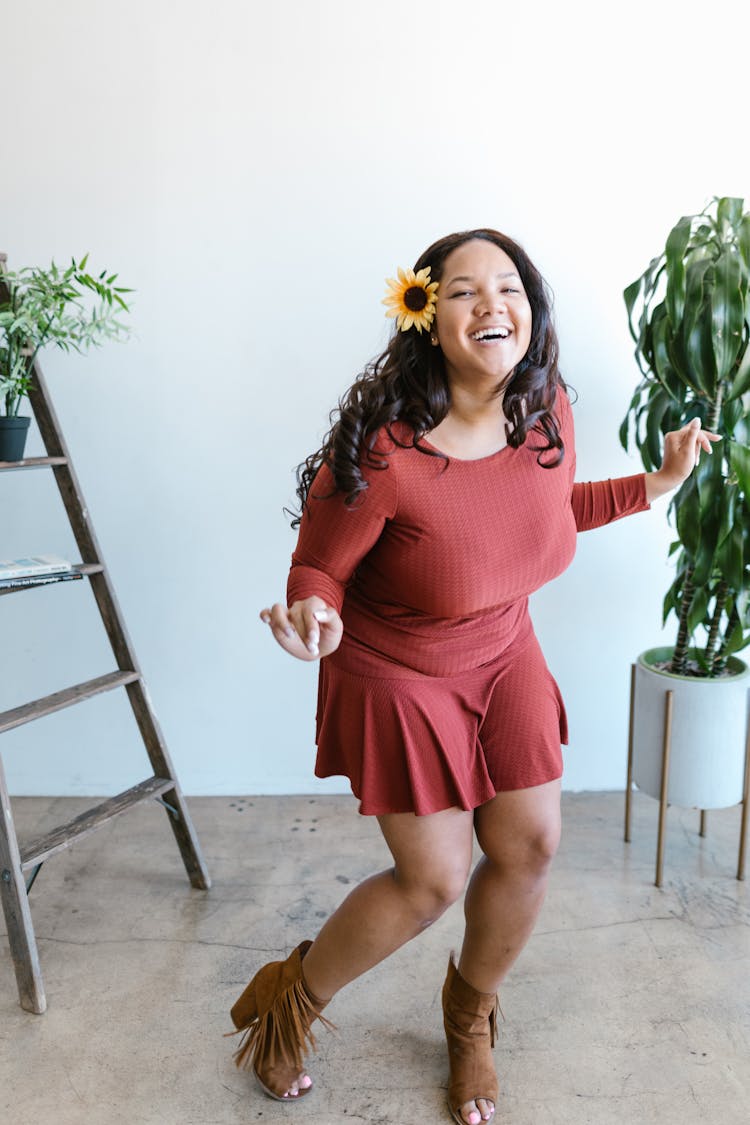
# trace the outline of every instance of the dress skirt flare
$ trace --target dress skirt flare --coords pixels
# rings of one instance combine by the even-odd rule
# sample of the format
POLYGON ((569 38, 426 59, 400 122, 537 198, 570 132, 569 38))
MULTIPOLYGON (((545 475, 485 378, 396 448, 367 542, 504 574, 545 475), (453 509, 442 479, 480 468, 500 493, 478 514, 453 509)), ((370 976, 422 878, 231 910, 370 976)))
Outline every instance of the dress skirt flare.
POLYGON ((499 792, 534 787, 561 777, 563 770, 561 743, 568 744, 567 718, 560 690, 549 669, 531 626, 525 638, 509 646, 499 657, 475 669, 447 676, 427 675, 391 664, 343 644, 337 652, 321 661, 317 718, 317 756, 315 772, 318 777, 346 775, 365 815, 409 812, 424 815, 453 807, 470 810, 490 800, 499 792))

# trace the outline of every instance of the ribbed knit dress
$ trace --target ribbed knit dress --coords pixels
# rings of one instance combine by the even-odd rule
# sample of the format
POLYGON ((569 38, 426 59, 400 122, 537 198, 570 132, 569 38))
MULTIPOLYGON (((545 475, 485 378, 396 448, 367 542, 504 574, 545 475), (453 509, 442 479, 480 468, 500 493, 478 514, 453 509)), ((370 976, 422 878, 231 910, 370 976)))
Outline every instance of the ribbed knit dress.
MULTIPOLYGON (((317 474, 304 512, 288 582, 288 605, 316 594, 343 614, 344 636, 338 650, 320 661, 317 724, 316 776, 347 775, 363 814, 410 812, 423 815, 451 807, 474 809, 500 792, 540 785, 562 775, 561 743, 568 743, 567 720, 561 694, 539 648, 528 611, 528 595, 566 570, 575 555, 576 534, 648 508, 644 474, 591 483, 574 483, 575 455, 573 416, 567 393, 559 387, 555 409, 565 452, 561 465, 544 469, 537 459, 545 441, 532 430, 524 444, 475 460, 440 457, 397 445, 382 433, 376 448, 385 467, 362 469, 369 487, 352 507, 346 506, 326 465, 317 474)), ((554 450, 541 454, 542 463, 554 460, 554 450)))

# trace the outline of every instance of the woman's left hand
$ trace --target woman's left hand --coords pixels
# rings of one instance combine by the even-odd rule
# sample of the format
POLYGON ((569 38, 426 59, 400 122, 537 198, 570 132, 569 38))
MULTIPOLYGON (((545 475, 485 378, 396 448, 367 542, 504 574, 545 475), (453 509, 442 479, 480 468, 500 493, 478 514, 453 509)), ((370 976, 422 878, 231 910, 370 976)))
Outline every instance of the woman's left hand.
POLYGON ((647 496, 649 502, 659 496, 680 486, 698 464, 701 448, 710 455, 712 451, 711 443, 721 440, 722 436, 700 428, 700 420, 696 417, 677 431, 668 432, 664 437, 664 451, 661 468, 656 472, 646 474, 647 496))

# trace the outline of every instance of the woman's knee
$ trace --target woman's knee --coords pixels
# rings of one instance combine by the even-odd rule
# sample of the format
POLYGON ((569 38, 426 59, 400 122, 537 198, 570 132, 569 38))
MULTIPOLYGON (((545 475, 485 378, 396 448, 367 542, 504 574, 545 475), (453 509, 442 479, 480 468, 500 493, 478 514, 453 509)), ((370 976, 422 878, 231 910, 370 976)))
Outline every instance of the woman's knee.
POLYGON ((560 824, 553 822, 544 822, 536 825, 530 825, 523 834, 509 842, 505 848, 501 847, 497 859, 504 866, 511 866, 537 876, 546 874, 558 850, 560 839, 560 824))
POLYGON ((480 841, 483 853, 488 861, 504 872, 514 872, 532 878, 543 877, 547 873, 559 847, 561 833, 559 820, 552 818, 533 824, 525 825, 513 834, 499 833, 480 841))
POLYGON ((561 817, 558 781, 531 790, 503 793, 477 811, 475 822, 477 838, 483 853, 489 862, 502 869, 539 876, 546 873, 558 849, 561 833, 561 817))
POLYGON ((444 912, 462 896, 468 876, 468 867, 458 865, 454 868, 435 871, 405 871, 397 866, 393 869, 393 877, 397 886, 407 899, 417 915, 420 928, 426 928, 439 918, 444 912))
POLYGON ((549 867, 557 852, 561 836, 561 828, 559 820, 538 824, 528 835, 525 842, 526 849, 529 859, 529 865, 543 869, 549 867))
POLYGON ((410 814, 387 814, 379 817, 379 824, 395 861, 392 876, 406 906, 413 914, 418 928, 426 928, 463 894, 471 865, 474 820, 472 812, 453 808, 421 817, 410 814))

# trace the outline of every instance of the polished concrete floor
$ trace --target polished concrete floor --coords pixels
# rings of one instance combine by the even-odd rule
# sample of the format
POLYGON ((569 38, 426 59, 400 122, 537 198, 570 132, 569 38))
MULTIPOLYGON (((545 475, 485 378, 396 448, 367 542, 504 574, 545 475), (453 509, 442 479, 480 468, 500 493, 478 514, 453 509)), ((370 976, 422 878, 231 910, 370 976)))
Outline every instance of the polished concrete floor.
MULTIPOLYGON (((354 883, 387 863, 375 821, 360 817, 351 798, 196 798, 189 802, 214 883, 210 893, 191 891, 163 809, 153 804, 130 813, 45 864, 30 896, 49 1004, 45 1016, 29 1015, 19 1008, 5 936, 0 937, 0 1120, 10 1125, 223 1125, 288 1122, 310 1125, 447 1122, 439 993, 449 951, 461 941, 462 913, 456 905, 429 931, 339 995, 328 1010, 339 1031, 319 1035, 319 1052, 309 1063, 317 1088, 302 1104, 289 1106, 269 1101, 232 1065, 227 1010, 253 970, 313 933, 354 883)), ((622 794, 581 794, 564 798, 564 838, 543 916, 500 997, 505 1018, 495 1057, 502 1084, 496 1121, 514 1125, 748 1125, 750 1111, 750 894, 735 878, 740 809, 711 813, 707 839, 699 838, 697 813, 670 809, 664 888, 653 887, 657 803, 637 795, 632 844, 622 843, 622 794)), ((32 798, 13 802, 19 837, 35 835, 71 817, 91 801, 32 798)))

